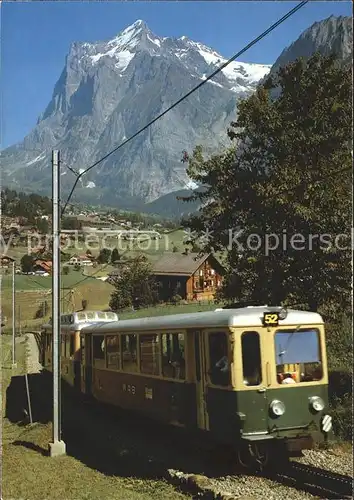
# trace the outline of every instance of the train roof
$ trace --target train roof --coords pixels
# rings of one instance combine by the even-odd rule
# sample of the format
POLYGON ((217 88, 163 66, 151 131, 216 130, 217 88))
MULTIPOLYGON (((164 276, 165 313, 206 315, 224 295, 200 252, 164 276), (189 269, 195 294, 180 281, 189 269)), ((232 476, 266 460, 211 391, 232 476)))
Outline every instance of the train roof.
MULTIPOLYGON (((262 307, 246 307, 238 309, 217 309, 213 311, 192 313, 193 314, 178 314, 154 317, 141 318, 108 322, 103 323, 99 322, 89 325, 84 325, 81 329, 86 333, 97 333, 98 331, 107 333, 125 331, 129 332, 144 331, 190 329, 245 326, 250 327, 263 327, 263 313, 268 312, 278 312, 283 308, 277 307, 260 306, 262 307)), ((287 309, 287 314, 285 319, 279 321, 279 327, 322 324, 323 320, 319 313, 287 309)))
MULTIPOLYGON (((89 310, 85 311, 80 311, 61 315, 61 329, 71 331, 81 330, 85 326, 94 324, 98 323, 102 324, 106 322, 118 321, 119 317, 116 313, 109 311, 92 311, 89 310)), ((44 329, 52 329, 52 323, 49 323, 41 326, 44 329)))

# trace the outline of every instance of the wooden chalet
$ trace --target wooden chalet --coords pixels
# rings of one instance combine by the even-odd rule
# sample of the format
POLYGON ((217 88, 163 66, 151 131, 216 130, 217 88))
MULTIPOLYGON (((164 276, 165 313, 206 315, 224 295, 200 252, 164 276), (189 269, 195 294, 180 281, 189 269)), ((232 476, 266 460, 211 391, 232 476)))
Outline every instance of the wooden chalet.
POLYGON ((164 254, 154 266, 153 271, 153 275, 160 286, 159 291, 159 298, 162 300, 170 300, 174 295, 178 294, 185 300, 213 300, 217 290, 221 285, 222 277, 224 273, 224 269, 218 261, 211 253, 201 256, 197 253, 187 252, 182 254, 178 253, 174 253, 164 254))

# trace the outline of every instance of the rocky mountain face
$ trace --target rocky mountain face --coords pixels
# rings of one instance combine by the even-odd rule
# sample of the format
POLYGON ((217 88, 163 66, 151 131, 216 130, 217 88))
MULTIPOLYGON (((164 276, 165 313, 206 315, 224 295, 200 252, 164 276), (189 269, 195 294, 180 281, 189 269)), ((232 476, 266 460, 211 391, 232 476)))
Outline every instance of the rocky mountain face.
MULTIPOLYGON (((314 23, 311 27, 304 31, 298 39, 288 47, 284 49, 271 68, 270 72, 258 82, 261 84, 270 75, 274 75, 280 68, 301 57, 307 59, 317 51, 326 57, 334 53, 339 64, 344 65, 352 66, 353 48, 353 19, 350 17, 338 17, 332 16, 322 21, 314 23)), ((170 193, 151 203, 147 204, 144 210, 159 213, 163 210, 165 214, 172 215, 177 212, 181 214, 196 211, 199 205, 195 202, 186 203, 176 200, 177 196, 187 196, 191 194, 191 191, 184 190, 174 193, 170 193)), ((273 94, 275 98, 278 92, 275 90, 273 94)))
MULTIPOLYGON (((52 99, 35 127, 23 142, 2 151, 3 184, 19 187, 30 186, 32 190, 48 193, 51 185, 50 153, 53 148, 60 150, 63 162, 61 176, 63 193, 67 191, 74 179, 73 174, 64 165, 68 165, 78 171, 92 164, 141 128, 198 84, 226 60, 213 50, 186 37, 175 39, 155 36, 143 21, 137 21, 108 42, 90 43, 74 43, 71 47, 62 73, 55 87, 52 99)), ((103 162, 82 178, 81 184, 76 192, 75 199, 122 205, 127 208, 135 207, 179 188, 191 185, 186 177, 185 166, 181 161, 183 149, 190 151, 198 144, 203 144, 211 153, 227 142, 226 128, 235 117, 238 99, 253 93, 259 80, 269 72, 270 66, 233 62, 221 72, 148 129, 103 162)))
MULTIPOLYGON (((212 49, 187 38, 164 38, 154 35, 143 21, 137 21, 108 42, 88 43, 74 43, 71 47, 62 73, 55 87, 52 99, 33 130, 21 143, 6 149, 1 154, 3 184, 49 194, 51 182, 50 154, 52 149, 60 149, 63 161, 61 176, 63 194, 73 185, 74 177, 65 165, 80 171, 92 164, 141 128, 203 80, 226 60, 212 49)), ((203 144, 207 153, 216 152, 228 142, 226 131, 229 124, 236 117, 238 100, 251 94, 267 75, 299 57, 308 57, 317 51, 325 55, 332 53, 344 64, 350 64, 352 57, 352 17, 331 17, 312 25, 292 44, 282 52, 273 66, 234 62, 153 125, 99 165, 82 178, 75 193, 75 200, 174 215, 196 209, 189 204, 176 201, 176 194, 186 195, 186 188, 195 188, 185 174, 185 164, 181 163, 182 150, 190 151, 198 144, 203 144)))
POLYGON ((311 27, 304 31, 298 39, 288 47, 284 49, 274 64, 271 69, 271 74, 275 73, 280 67, 284 67, 290 62, 294 61, 300 57, 307 59, 316 52, 320 53, 324 56, 335 54, 336 58, 343 64, 351 63, 353 51, 353 35, 352 18, 340 16, 338 17, 332 16, 322 21, 314 23, 311 27))

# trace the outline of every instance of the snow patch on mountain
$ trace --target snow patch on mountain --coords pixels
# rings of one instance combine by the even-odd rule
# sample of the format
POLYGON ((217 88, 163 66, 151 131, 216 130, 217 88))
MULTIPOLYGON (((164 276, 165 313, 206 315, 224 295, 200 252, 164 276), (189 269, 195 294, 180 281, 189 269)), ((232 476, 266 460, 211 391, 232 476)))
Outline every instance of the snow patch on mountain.
MULTIPOLYGON (((97 63, 102 57, 115 57, 118 59, 117 68, 123 70, 127 67, 130 62, 135 55, 134 50, 139 45, 141 36, 143 31, 143 21, 139 20, 132 25, 128 27, 115 37, 105 44, 106 51, 95 54, 90 56, 91 60, 93 64, 97 63)), ((150 40, 157 45, 156 40, 150 40)))
MULTIPOLYGON (((226 67, 222 69, 222 73, 226 76, 226 78, 233 81, 241 78, 250 83, 258 82, 262 78, 270 72, 271 65, 266 65, 247 63, 236 61, 231 61, 226 67)), ((196 47, 198 52, 203 58, 207 64, 220 67, 227 62, 227 59, 223 58, 220 54, 199 43, 193 42, 189 42, 191 45, 196 47)))
POLYGON ((27 166, 32 165, 38 162, 43 159, 44 159, 44 153, 41 153, 41 154, 32 160, 26 163, 27 166))
POLYGON ((189 189, 194 190, 198 188, 199 186, 199 185, 190 179, 186 182, 186 188, 189 189))

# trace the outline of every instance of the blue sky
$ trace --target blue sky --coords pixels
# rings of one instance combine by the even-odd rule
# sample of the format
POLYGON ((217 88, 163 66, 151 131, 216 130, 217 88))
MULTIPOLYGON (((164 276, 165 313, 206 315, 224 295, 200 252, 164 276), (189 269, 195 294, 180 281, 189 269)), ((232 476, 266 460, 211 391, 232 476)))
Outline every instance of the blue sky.
MULTIPOLYGON (((183 35, 212 47, 224 56, 230 57, 297 4, 297 2, 260 2, 223 2, 219 1, 199 2, 195 1, 143 2, 84 1, 46 2, 16 2, 2 3, 1 14, 2 49, 1 60, 2 82, 2 126, 1 149, 19 141, 35 126, 38 117, 50 100, 54 86, 61 73, 70 44, 75 41, 87 41, 108 40, 138 19, 143 19, 154 33, 160 36, 179 37, 183 35)), ((293 42, 309 25, 333 15, 352 15, 352 3, 345 1, 312 1, 241 57, 240 61, 272 64, 284 48, 293 42)))

